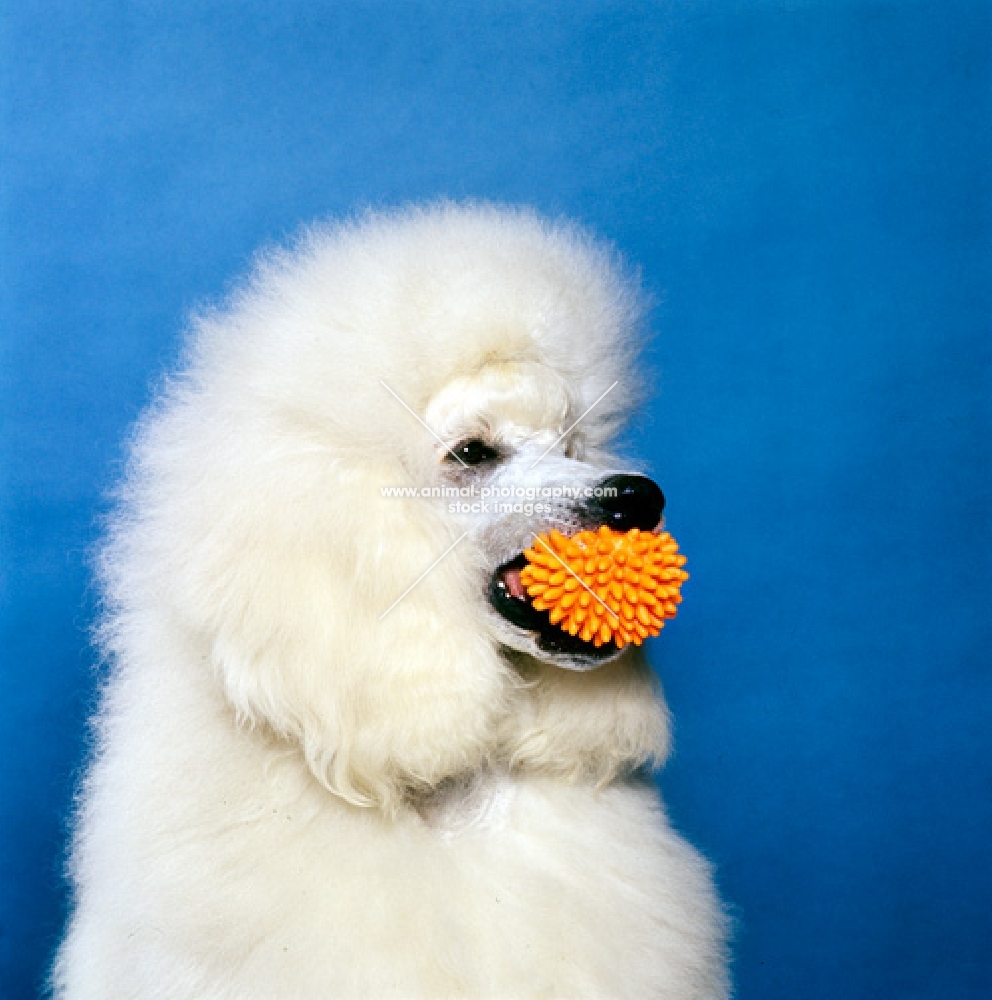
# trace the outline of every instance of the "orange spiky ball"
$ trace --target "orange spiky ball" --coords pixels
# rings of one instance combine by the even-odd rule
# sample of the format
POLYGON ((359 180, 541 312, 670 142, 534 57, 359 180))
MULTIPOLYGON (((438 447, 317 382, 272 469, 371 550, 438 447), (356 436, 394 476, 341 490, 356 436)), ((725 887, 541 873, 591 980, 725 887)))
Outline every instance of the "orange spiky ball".
POLYGON ((679 591, 688 574, 682 569, 687 559, 678 553, 678 545, 668 532, 656 534, 635 529, 621 533, 604 526, 595 531, 582 531, 568 538, 556 529, 536 537, 534 547, 523 551, 528 563, 519 576, 536 610, 550 610, 550 621, 569 633, 599 647, 612 639, 620 649, 629 643, 639 646, 646 637, 658 635, 666 619, 674 617, 682 598, 679 591))

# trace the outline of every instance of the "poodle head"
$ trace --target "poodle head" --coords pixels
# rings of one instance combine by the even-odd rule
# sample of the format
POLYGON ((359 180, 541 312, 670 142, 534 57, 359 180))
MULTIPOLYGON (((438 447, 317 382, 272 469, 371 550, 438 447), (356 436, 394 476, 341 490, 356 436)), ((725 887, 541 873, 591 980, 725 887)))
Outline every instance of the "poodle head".
MULTIPOLYGON (((548 223, 525 211, 446 205, 367 217, 351 225, 311 230, 292 249, 269 254, 224 308, 201 315, 192 327, 187 364, 149 415, 136 441, 125 503, 102 561, 111 609, 106 635, 120 658, 152 618, 171 621, 201 648, 238 715, 300 745, 319 780, 355 804, 386 804, 492 760, 527 674, 618 670, 634 654, 574 641, 521 598, 521 553, 537 533, 556 527, 566 533, 603 524, 652 530, 660 523, 664 499, 656 484, 623 466, 608 449, 637 393, 634 360, 642 299, 612 253, 572 226, 548 223)), ((617 740, 604 716, 601 740, 617 740)))

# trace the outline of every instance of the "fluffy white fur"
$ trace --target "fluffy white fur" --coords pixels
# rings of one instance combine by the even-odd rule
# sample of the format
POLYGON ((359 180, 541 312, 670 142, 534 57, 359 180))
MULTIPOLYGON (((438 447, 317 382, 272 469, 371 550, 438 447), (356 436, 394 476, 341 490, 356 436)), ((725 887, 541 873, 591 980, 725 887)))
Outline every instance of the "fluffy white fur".
POLYGON ((309 232, 292 250, 268 255, 224 308, 196 319, 185 365, 140 426, 123 495, 101 562, 106 611, 101 637, 112 667, 97 725, 97 752, 81 795, 72 860, 76 907, 53 973, 54 993, 64 1000, 326 1000, 330 998, 719 998, 727 995, 723 917, 706 863, 670 829, 653 784, 637 775, 667 756, 669 720, 659 691, 637 650, 587 672, 547 654, 495 615, 486 597, 492 570, 527 544, 529 531, 574 523, 575 512, 563 504, 542 519, 459 517, 438 502, 381 498, 380 486, 467 481, 437 442, 382 386, 383 381, 447 441, 484 434, 508 455, 493 477, 516 482, 596 482, 618 465, 606 449, 632 402, 639 292, 611 254, 579 231, 520 211, 442 204, 309 232), (614 380, 620 383, 536 467, 531 464, 614 380), (465 530, 469 534, 381 621, 382 612, 465 530))

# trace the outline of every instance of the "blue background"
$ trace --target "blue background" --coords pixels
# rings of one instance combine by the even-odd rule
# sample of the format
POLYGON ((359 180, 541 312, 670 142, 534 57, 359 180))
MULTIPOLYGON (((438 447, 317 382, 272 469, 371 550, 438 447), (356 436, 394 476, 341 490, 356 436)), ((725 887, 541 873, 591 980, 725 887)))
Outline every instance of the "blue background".
POLYGON ((87 554, 120 466, 122 437, 174 357, 185 314, 244 270, 258 245, 290 235, 303 220, 443 194, 524 202, 586 221, 638 262, 655 297, 660 394, 633 436, 669 494, 669 519, 694 572, 679 619, 653 647, 677 720, 677 754, 661 780, 677 824, 717 863, 722 890, 738 916, 736 975, 741 998, 984 998, 992 995, 992 756, 990 752, 992 339, 990 5, 953 2, 380 2, 6 2, 2 8, 2 233, 0 343, 2 625, 0 677, 0 993, 5 1000, 32 996, 64 918, 59 852, 94 695, 87 554))

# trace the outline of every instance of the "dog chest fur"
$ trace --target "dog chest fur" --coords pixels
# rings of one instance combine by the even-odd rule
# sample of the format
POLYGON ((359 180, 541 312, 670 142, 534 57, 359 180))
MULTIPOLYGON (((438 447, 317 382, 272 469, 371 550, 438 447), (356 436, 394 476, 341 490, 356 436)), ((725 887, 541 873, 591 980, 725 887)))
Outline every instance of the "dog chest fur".
POLYGON ((209 686, 179 674, 132 677, 117 691, 114 741, 91 775, 89 819, 84 817, 80 845, 87 905, 64 948, 65 995, 76 998, 197 996, 229 1000, 303 1000, 332 997, 712 997, 722 995, 722 958, 712 928, 720 919, 706 864, 669 828, 652 785, 622 782, 597 792, 547 779, 484 778, 453 794, 426 816, 410 808, 394 819, 331 798, 296 755, 275 750, 269 735, 233 726, 226 707, 209 686), (159 776, 136 801, 126 791, 149 772, 159 776), (173 719, 184 719, 183 733, 173 731, 173 719))

